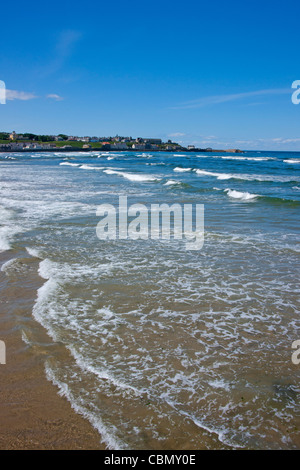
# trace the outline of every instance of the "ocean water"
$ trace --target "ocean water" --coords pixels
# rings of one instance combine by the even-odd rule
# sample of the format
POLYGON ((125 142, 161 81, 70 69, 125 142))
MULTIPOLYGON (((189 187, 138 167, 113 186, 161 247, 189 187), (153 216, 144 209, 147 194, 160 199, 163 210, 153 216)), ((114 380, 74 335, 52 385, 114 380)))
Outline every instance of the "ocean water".
POLYGON ((99 432, 99 438, 111 449, 198 449, 202 448, 287 449, 300 448, 300 367, 292 363, 292 342, 300 338, 299 270, 300 264, 300 152, 246 152, 242 154, 97 152, 49 153, 0 153, 0 251, 11 256, 0 268, 7 277, 15 276, 19 265, 35 258, 41 286, 37 291, 31 321, 18 320, 24 341, 45 359, 45 375, 71 403, 75 410, 86 417, 99 432), (118 206, 119 196, 128 196, 128 204, 205 204, 205 242, 201 250, 188 250, 182 240, 99 240, 96 235, 97 207, 104 202, 118 206), (48 343, 41 341, 38 325, 47 331, 48 343))

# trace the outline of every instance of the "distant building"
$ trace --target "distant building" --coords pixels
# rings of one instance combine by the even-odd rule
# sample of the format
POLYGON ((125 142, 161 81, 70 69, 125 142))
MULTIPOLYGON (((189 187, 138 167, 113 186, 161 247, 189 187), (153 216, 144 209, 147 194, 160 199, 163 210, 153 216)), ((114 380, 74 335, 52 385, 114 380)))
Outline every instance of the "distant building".
POLYGON ((35 144, 31 143, 29 143, 25 145, 24 149, 34 149, 35 148, 35 144))
POLYGON ((101 149, 106 150, 110 150, 111 147, 110 142, 103 142, 102 145, 101 149))
POLYGON ((188 145, 187 149, 188 147, 188 150, 194 150, 195 148, 195 146, 193 145, 188 145))
POLYGON ((162 140, 161 139, 151 138, 147 138, 142 140, 146 143, 159 145, 162 144, 162 140))
POLYGON ((111 149, 122 150, 127 150, 128 148, 126 144, 124 143, 115 143, 111 145, 111 149))
POLYGON ((15 132, 14 130, 9 136, 9 139, 11 140, 15 140, 19 137, 18 136, 15 132))
POLYGON ((11 149, 11 144, 0 144, 0 151, 6 151, 11 149))
POLYGON ((146 148, 147 147, 143 144, 136 144, 138 143, 132 145, 132 149, 137 150, 145 150, 146 148))

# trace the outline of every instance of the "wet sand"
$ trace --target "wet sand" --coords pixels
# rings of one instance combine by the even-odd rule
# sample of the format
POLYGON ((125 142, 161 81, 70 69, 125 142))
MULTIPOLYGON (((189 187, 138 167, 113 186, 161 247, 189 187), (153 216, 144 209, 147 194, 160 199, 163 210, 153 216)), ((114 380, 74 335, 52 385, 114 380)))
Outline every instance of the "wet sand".
MULTIPOLYGON (((0 415, 0 450, 21 449, 106 449, 101 442, 99 434, 86 419, 77 414, 66 399, 58 395, 58 390, 45 378, 44 364, 51 354, 55 354, 55 350, 48 353, 45 347, 47 343, 47 336, 40 326, 35 324, 31 314, 37 288, 42 284, 42 280, 36 275, 36 265, 30 259, 22 258, 16 263, 15 274, 13 268, 7 277, 4 272, 0 272, 0 339, 6 343, 6 364, 0 364, 0 392, 1 396, 0 415), (22 331, 32 332, 34 328, 38 328, 33 335, 43 344, 43 348, 39 348, 38 340, 32 348, 22 340, 22 331), (20 285, 20 274, 23 280, 20 285)), ((0 264, 12 258, 14 254, 7 252, 0 255, 0 264)))

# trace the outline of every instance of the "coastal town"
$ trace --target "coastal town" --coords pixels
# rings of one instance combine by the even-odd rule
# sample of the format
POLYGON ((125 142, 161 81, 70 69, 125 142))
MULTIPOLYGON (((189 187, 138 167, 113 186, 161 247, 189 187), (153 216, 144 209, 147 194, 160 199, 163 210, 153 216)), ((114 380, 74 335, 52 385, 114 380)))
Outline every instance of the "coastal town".
POLYGON ((14 131, 10 133, 6 132, 0 132, 0 152, 57 151, 72 151, 76 150, 85 151, 97 150, 106 151, 157 151, 176 152, 180 151, 189 152, 197 151, 206 152, 220 152, 241 153, 240 149, 228 149, 224 150, 208 148, 199 148, 192 145, 185 147, 177 143, 170 140, 164 142, 158 138, 124 137, 116 135, 115 137, 106 137, 86 136, 82 137, 63 134, 53 135, 40 135, 29 133, 18 134, 14 131))

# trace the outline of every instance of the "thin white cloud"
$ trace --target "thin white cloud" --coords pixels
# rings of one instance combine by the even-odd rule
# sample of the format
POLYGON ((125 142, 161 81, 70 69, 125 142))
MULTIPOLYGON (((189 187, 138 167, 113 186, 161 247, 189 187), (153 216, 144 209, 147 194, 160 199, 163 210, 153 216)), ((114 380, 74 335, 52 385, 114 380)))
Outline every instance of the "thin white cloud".
MULTIPOLYGON (((280 144, 297 143, 299 143, 300 142, 300 138, 273 138, 275 139, 270 139, 272 142, 280 144)), ((263 139, 258 139, 261 141, 263 141, 263 139)))
POLYGON ((177 132, 169 134, 166 136, 171 137, 181 137, 186 135, 185 133, 177 132))
MULTIPOLYGON (((28 101, 34 99, 40 98, 42 97, 37 95, 33 92, 29 92, 14 90, 6 89, 5 92, 6 96, 6 100, 10 101, 17 100, 24 101, 28 101)), ((52 93, 54 94, 47 94, 46 97, 48 99, 52 99, 56 101, 60 101, 64 100, 64 98, 57 94, 52 93)))
POLYGON ((21 91, 13 90, 6 89, 6 99, 9 100, 19 100, 26 101, 37 98, 37 97, 34 93, 30 92, 25 92, 21 91))
POLYGON ((227 102, 235 101, 244 99, 258 96, 273 95, 289 94, 291 93, 290 89, 280 88, 278 89, 270 89, 258 90, 250 92, 222 95, 218 95, 205 97, 195 100, 189 101, 173 107, 170 109, 187 109, 198 108, 210 105, 219 104, 227 102))
POLYGON ((75 46, 79 42, 82 37, 82 32, 75 30, 62 30, 59 35, 53 52, 53 57, 47 63, 47 64, 40 69, 39 73, 41 77, 45 77, 53 74, 61 70, 64 65, 66 60, 73 54, 75 46))
POLYGON ((56 51, 58 56, 63 58, 68 57, 71 53, 74 45, 81 39, 82 35, 83 34, 79 31, 75 30, 65 30, 60 33, 56 47, 56 51))
POLYGON ((252 150, 280 150, 284 151, 291 150, 299 150, 300 141, 300 137, 277 137, 245 139, 232 136, 228 138, 221 136, 194 134, 186 134, 181 142, 184 145, 192 144, 200 148, 205 148, 210 147, 216 149, 236 148, 252 150))
POLYGON ((46 96, 48 99, 52 99, 56 101, 62 101, 64 98, 57 94, 49 94, 46 96))

